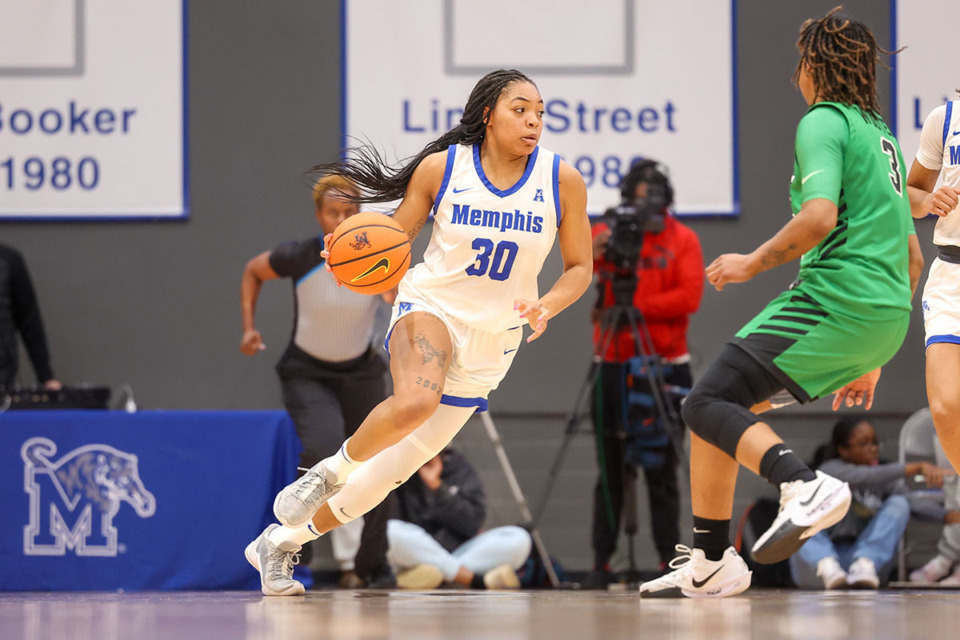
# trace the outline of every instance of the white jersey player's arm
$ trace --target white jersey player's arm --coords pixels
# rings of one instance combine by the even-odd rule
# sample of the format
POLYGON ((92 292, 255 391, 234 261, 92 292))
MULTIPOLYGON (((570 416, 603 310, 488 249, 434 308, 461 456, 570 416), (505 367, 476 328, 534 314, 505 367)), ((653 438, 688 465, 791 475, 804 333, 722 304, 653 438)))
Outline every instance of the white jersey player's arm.
POLYGON ((582 177, 578 171, 566 163, 561 161, 559 171, 559 195, 561 211, 561 222, 558 232, 559 242, 563 264, 563 273, 547 293, 536 302, 516 301, 522 316, 535 331, 528 339, 528 343, 539 337, 546 328, 547 320, 555 316, 579 298, 590 285, 593 275, 593 255, 591 230, 586 210, 586 188, 582 177))
POLYGON ((918 158, 914 162, 908 175, 907 184, 911 207, 911 213, 914 218, 922 219, 929 214, 944 217, 957 208, 960 189, 947 185, 943 185, 937 190, 936 185, 941 172, 939 168, 935 170, 925 167, 918 158))
POLYGON ((946 105, 939 105, 926 117, 921 133, 920 146, 907 178, 907 186, 910 199, 912 217, 921 219, 932 213, 942 218, 955 209, 958 203, 958 185, 944 185, 939 189, 935 188, 941 173, 944 149, 943 140, 943 131, 946 115, 946 105))
POLYGON ((444 174, 447 152, 443 151, 428 155, 416 168, 407 186, 405 195, 393 217, 403 227, 412 243, 428 220, 431 208, 434 203, 434 199, 441 186, 444 174))

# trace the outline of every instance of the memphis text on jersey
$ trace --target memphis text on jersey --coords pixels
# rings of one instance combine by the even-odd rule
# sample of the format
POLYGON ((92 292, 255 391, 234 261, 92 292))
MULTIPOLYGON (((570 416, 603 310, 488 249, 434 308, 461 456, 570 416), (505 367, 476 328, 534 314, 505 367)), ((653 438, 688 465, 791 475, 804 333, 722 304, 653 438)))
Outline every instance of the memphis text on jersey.
POLYGON ((453 204, 452 224, 492 228, 498 228, 500 232, 512 230, 535 233, 541 233, 543 226, 543 217, 535 215, 531 212, 523 213, 518 209, 507 211, 471 209, 469 205, 463 205, 453 204))

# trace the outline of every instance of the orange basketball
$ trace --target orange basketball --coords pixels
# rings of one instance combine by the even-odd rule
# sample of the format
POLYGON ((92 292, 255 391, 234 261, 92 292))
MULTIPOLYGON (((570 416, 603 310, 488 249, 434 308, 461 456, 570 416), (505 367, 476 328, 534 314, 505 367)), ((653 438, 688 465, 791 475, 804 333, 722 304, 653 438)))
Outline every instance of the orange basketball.
POLYGON ((329 248, 329 264, 334 274, 343 286, 359 293, 374 295, 382 293, 397 285, 409 267, 411 259, 411 249, 407 234, 397 222, 385 214, 373 212, 360 212, 344 220, 335 230, 329 248))

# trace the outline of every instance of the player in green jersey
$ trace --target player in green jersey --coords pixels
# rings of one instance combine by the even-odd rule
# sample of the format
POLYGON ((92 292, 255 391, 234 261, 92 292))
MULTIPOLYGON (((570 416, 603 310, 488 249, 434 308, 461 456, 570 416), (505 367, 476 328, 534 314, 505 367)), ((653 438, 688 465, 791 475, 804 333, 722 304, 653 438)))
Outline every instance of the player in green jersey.
MULTIPOLYGON (((797 129, 794 175, 790 190, 792 209, 797 218, 782 239, 775 238, 750 256, 722 255, 708 270, 708 276, 719 290, 728 282, 742 282, 778 263, 782 256, 776 252, 793 245, 802 250, 798 280, 736 334, 733 344, 763 364, 798 401, 807 402, 834 391, 864 373, 878 368, 896 353, 905 335, 910 307, 911 288, 907 270, 908 250, 907 236, 913 229, 902 169, 904 162, 896 140, 878 116, 839 102, 820 100, 813 102, 797 129), (819 242, 811 247, 799 233, 819 242)), ((856 397, 861 401, 873 391, 871 384, 856 397)))
POLYGON ((786 559, 811 536, 842 519, 851 504, 848 484, 809 469, 757 414, 795 401, 808 402, 836 390, 833 406, 871 405, 881 366, 897 351, 907 331, 911 294, 923 264, 913 230, 900 146, 880 117, 876 94, 876 60, 881 50, 866 25, 836 15, 839 7, 820 19, 804 22, 797 45, 801 56, 794 79, 810 108, 798 126, 791 196, 794 217, 776 235, 750 254, 723 254, 707 268, 707 278, 718 290, 790 261, 800 259, 799 279, 736 334, 695 386, 683 405, 683 417, 692 432, 690 462, 695 545, 671 563, 676 571, 641 586, 641 597, 722 597, 742 592, 750 585, 750 570, 728 541, 737 473, 741 464, 781 489, 781 511, 770 529, 759 538, 751 553, 758 562, 771 563, 786 559))

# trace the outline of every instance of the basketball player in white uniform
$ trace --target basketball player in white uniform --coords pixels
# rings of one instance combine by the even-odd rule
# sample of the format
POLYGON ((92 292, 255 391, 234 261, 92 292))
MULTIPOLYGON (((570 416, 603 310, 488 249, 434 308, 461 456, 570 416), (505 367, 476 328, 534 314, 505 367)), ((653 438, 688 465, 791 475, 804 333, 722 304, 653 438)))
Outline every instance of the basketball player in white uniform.
POLYGON ((957 203, 960 192, 960 99, 936 107, 927 117, 922 128, 920 146, 907 179, 913 218, 923 218, 930 214, 938 216, 933 241, 938 247, 938 255, 931 265, 922 297, 926 352, 926 380, 928 400, 940 441, 949 460, 955 469, 960 469, 960 208, 957 203), (935 186, 942 177, 942 187, 935 186))
POLYGON ((387 202, 403 197, 394 217, 414 240, 432 211, 436 219, 424 261, 412 269, 401 283, 387 339, 394 394, 376 407, 334 456, 324 460, 278 494, 273 511, 283 525, 271 525, 245 550, 248 561, 260 571, 263 592, 269 595, 302 594, 303 586, 292 578, 293 563, 302 544, 364 514, 446 446, 476 410, 485 410, 488 394, 505 375, 521 343, 524 322, 534 330, 528 342, 542 335, 550 319, 582 296, 592 279, 592 248, 584 182, 578 171, 538 145, 543 125, 543 101, 534 83, 517 70, 498 70, 482 78, 472 90, 459 125, 423 149, 411 162, 397 170, 389 169, 372 147, 361 147, 350 160, 315 167, 320 174, 338 173, 362 186, 368 195, 365 202, 387 202), (557 236, 564 265, 562 275, 542 297, 537 291, 537 276, 557 236))

